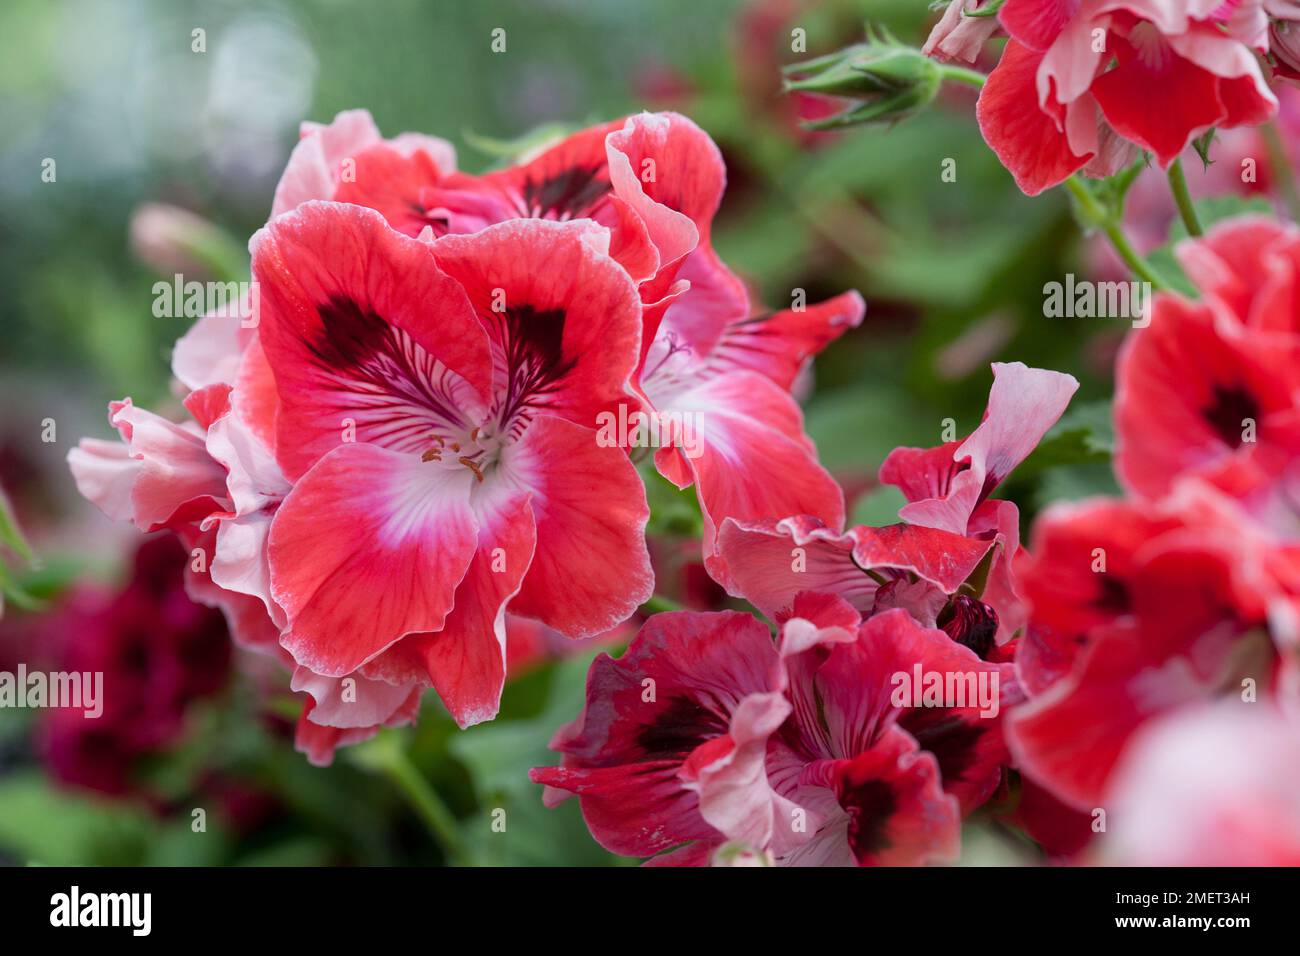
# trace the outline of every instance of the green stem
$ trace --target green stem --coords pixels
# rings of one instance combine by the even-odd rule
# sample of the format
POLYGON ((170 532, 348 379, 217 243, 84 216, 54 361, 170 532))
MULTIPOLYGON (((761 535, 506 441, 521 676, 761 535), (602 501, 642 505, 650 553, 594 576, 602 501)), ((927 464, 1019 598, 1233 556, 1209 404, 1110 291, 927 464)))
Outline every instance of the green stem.
POLYGON ((1288 211, 1293 220, 1300 222, 1300 191, 1297 187, 1296 178, 1275 121, 1271 121, 1259 127, 1263 136, 1268 155, 1270 168, 1288 211))
POLYGON ((1180 159, 1175 159, 1168 170, 1167 175, 1173 196, 1181 218, 1189 235, 1193 237, 1199 237, 1203 235, 1203 230, 1190 195, 1184 171, 1180 159))
POLYGON ((1118 222, 1097 200, 1076 174, 1063 182, 1083 209, 1087 219, 1098 224, 1122 260, 1138 278, 1151 284, 1153 290, 1167 289, 1167 284, 1131 244, 1118 222))
POLYGON ((978 88, 982 88, 986 80, 986 75, 978 71, 955 66, 948 64, 940 64, 940 73, 943 78, 978 88))
POLYGON ((425 826, 432 839, 441 849, 449 865, 468 866, 473 864, 461 838, 459 826, 455 817, 433 788, 407 756, 399 735, 381 732, 381 738, 373 741, 370 755, 394 785, 399 789, 425 826), (389 739, 385 740, 382 735, 387 735, 389 739))
POLYGON ((638 608, 642 614, 649 615, 669 611, 684 610, 683 605, 674 599, 658 594, 654 594, 638 608))

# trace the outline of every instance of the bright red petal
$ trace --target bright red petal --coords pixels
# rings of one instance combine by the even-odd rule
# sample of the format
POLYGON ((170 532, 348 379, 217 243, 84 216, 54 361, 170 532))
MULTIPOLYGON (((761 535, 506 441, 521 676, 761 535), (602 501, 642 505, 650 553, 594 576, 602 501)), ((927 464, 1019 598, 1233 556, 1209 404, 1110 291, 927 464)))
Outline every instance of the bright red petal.
POLYGON ((1024 193, 1032 196, 1060 183, 1088 163, 1093 154, 1078 156, 1071 151, 1065 134, 1051 117, 1038 106, 1036 75, 1043 56, 1012 40, 1007 43, 997 67, 991 72, 981 92, 977 107, 977 116, 983 136, 1024 193))
POLYGON ((322 675, 344 677, 409 633, 440 630, 452 606, 454 593, 467 571, 475 551, 477 524, 469 504, 471 472, 452 466, 445 467, 370 445, 355 444, 338 447, 301 478, 279 508, 270 530, 269 553, 272 594, 290 620, 282 642, 299 663, 322 675))
POLYGON ((623 450, 598 445, 595 432, 559 419, 541 417, 530 424, 520 442, 508 449, 500 467, 514 480, 533 493, 532 505, 537 527, 537 549, 518 596, 512 602, 510 611, 539 619, 570 637, 587 637, 606 631, 628 618, 653 592, 654 579, 643 534, 649 512, 641 479, 623 450))

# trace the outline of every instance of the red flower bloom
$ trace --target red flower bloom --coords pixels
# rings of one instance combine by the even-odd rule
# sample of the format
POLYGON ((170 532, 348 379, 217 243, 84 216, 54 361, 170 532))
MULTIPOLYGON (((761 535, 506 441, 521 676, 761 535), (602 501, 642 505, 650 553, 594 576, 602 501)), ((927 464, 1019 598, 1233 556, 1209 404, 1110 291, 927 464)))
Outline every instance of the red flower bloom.
POLYGON ((366 113, 352 111, 327 126, 307 125, 276 194, 275 218, 253 241, 258 300, 200 320, 176 346, 173 365, 194 422, 177 425, 121 402, 110 410, 124 443, 86 441, 68 457, 79 488, 111 515, 174 530, 202 558, 187 576, 191 594, 225 612, 237 642, 293 667, 292 686, 308 695, 298 743, 318 763, 337 746, 414 717, 421 689, 433 685, 462 726, 494 716, 505 672, 505 607, 573 638, 609 632, 651 594, 644 491, 626 449, 641 442, 604 435, 606 421, 658 416, 670 424, 655 441, 658 467, 681 487, 694 482, 706 515, 706 558, 715 562, 713 534, 720 517, 811 512, 836 525, 843 521, 843 496, 816 460, 789 389, 812 355, 863 316, 856 293, 808 308, 751 318, 745 289, 713 252, 708 234, 726 179, 719 152, 705 134, 683 116, 646 114, 580 132, 519 165, 479 177, 458 174, 446 143, 409 134, 385 142, 366 113))
POLYGON ((1003 756, 996 722, 972 700, 926 700, 924 706, 899 688, 916 673, 972 678, 998 690, 1000 679, 1011 679, 1011 666, 986 663, 939 631, 921 628, 899 609, 862 621, 845 601, 825 595, 803 594, 782 626, 779 649, 759 621, 736 612, 663 614, 651 619, 618 662, 603 655, 592 664, 585 713, 557 734, 552 745, 566 756, 562 767, 533 770, 533 780, 577 794, 594 837, 613 852, 643 857, 673 849, 652 863, 701 864, 725 841, 737 843, 785 865, 915 864, 955 857, 961 809, 979 804, 997 786, 1003 756))
POLYGON ((1033 559, 1023 568, 1024 589, 1033 606, 1030 631, 1017 657, 1020 676, 1032 698, 1009 717, 1008 737, 1022 770, 1072 806, 1086 810, 1100 806, 1113 770, 1135 732, 1155 715, 1222 694, 1240 693, 1247 677, 1264 692, 1278 681, 1281 661, 1269 634, 1268 613, 1289 585, 1277 575, 1278 558, 1245 515, 1204 486, 1187 486, 1181 494, 1154 509, 1103 501, 1050 509, 1041 516, 1034 530, 1033 559))
POLYGON ((1154 299, 1150 326, 1132 331, 1118 362, 1115 409, 1117 437, 1116 468, 1121 481, 1134 493, 1151 499, 1169 492, 1181 475, 1196 474, 1241 497, 1258 495, 1286 473, 1300 448, 1300 406, 1295 398, 1300 385, 1300 232, 1265 219, 1249 218, 1218 224, 1204 239, 1180 245, 1179 256, 1206 295, 1200 303, 1165 293, 1154 299))
POLYGON ((640 482, 625 454, 599 446, 590 427, 598 410, 630 397, 623 387, 634 366, 639 314, 634 290, 622 270, 603 254, 604 232, 581 224, 511 223, 429 245, 401 237, 366 209, 339 205, 308 205, 276 221, 254 243, 254 271, 265 297, 260 337, 278 385, 275 457, 295 484, 274 517, 269 538, 271 592, 288 617, 281 643, 313 674, 342 678, 355 670, 392 684, 431 680, 462 727, 494 716, 504 675, 504 635, 499 615, 506 602, 576 637, 599 633, 627 617, 651 592, 651 577, 642 534, 647 511, 640 482))
POLYGON ((1059 183, 1077 170, 1104 177, 1131 163, 1134 146, 1154 152, 1161 166, 1168 166, 1194 138, 1209 129, 1261 124, 1276 111, 1277 101, 1269 89, 1251 47, 1262 52, 1267 43, 1262 19, 1230 15, 1232 7, 1217 0, 1007 0, 998 17, 1012 37, 983 89, 977 110, 983 136, 1026 194, 1033 195, 1059 183))
MULTIPOLYGON (((712 545, 720 518, 754 519, 807 512, 836 527, 843 523, 843 494, 819 464, 803 429, 801 413, 788 393, 797 373, 827 344, 862 320, 865 306, 855 292, 818 305, 753 317, 744 284, 724 265, 710 244, 711 222, 724 193, 726 174, 719 151, 706 134, 687 118, 671 112, 639 115, 582 130, 550 146, 526 162, 480 176, 453 174, 420 189, 414 203, 421 216, 411 219, 409 203, 392 208, 370 198, 401 189, 397 182, 379 189, 375 181, 400 171, 370 170, 365 191, 321 191, 315 198, 332 198, 369 205, 384 213, 390 224, 409 235, 477 232, 492 224, 519 219, 590 219, 609 229, 609 252, 637 285, 643 304, 641 346, 643 359, 636 379, 654 414, 660 416, 678 447, 662 447, 655 459, 661 473, 682 488, 694 483, 706 519, 704 553, 717 574, 726 574, 712 545)), ((329 152, 360 121, 350 112, 311 132, 323 145, 303 153, 329 152)), ((300 168, 292 161, 285 181, 301 179, 300 168)))

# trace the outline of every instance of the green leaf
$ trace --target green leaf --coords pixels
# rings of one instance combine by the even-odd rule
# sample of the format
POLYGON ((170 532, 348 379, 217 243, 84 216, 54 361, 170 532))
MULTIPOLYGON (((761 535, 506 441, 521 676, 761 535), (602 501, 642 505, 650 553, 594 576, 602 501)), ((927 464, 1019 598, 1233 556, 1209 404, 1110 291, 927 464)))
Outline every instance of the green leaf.
POLYGON ((898 522, 898 511, 906 504, 906 498, 898 488, 890 485, 880 485, 858 498, 854 505, 848 522, 848 526, 867 525, 873 527, 879 527, 898 522))
MULTIPOLYGON (((16 605, 24 610, 33 611, 41 609, 44 605, 37 597, 26 590, 15 578, 2 559, 0 559, 0 596, 11 601, 16 605)), ((0 611, 2 611, 4 602, 0 599, 0 611)))
POLYGON ((873 473, 885 456, 897 446, 915 444, 918 410, 916 401, 897 389, 882 382, 842 388, 814 400, 806 411, 806 430, 817 448, 822 463, 832 471, 865 470, 873 473))
POLYGON ((128 804, 57 790, 34 771, 25 771, 0 781, 0 848, 24 862, 55 866, 108 865, 136 865, 144 861, 149 846, 157 836, 155 821, 143 811, 128 804))
POLYGON ((1114 443, 1113 428, 1110 418, 1110 404, 1107 400, 1076 406, 1064 415, 1014 473, 1018 482, 1034 481, 1050 469, 1086 464, 1108 463, 1113 452, 1114 443))
POLYGON ((702 532, 702 517, 694 488, 679 489, 671 482, 661 476, 654 468, 652 458, 648 456, 638 467, 644 482, 651 513, 647 528, 647 534, 653 536, 677 536, 698 537, 702 532))
POLYGON ((560 757, 547 746, 556 729, 575 718, 585 698, 586 673, 594 652, 561 661, 551 668, 552 682, 546 709, 538 716, 528 720, 500 721, 475 726, 449 740, 449 751, 469 769, 479 796, 480 812, 462 822, 464 835, 476 860, 491 865, 607 865, 619 862, 591 839, 574 798, 551 810, 542 805, 542 789, 527 778, 529 767, 555 765, 560 757))

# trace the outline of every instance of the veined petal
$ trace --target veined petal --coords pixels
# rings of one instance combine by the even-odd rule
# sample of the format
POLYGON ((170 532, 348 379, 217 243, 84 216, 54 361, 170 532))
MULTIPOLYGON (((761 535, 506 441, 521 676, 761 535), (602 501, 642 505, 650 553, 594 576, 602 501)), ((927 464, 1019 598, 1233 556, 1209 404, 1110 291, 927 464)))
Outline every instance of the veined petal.
POLYGON ((259 339, 276 382, 279 399, 275 453, 288 478, 297 479, 319 459, 349 437, 418 455, 432 446, 436 438, 450 439, 477 426, 492 383, 488 343, 458 283, 439 270, 428 245, 391 230, 376 212, 357 206, 312 202, 275 220, 253 238, 253 272, 262 290, 259 339))
POLYGON ((311 697, 315 705, 306 716, 311 722, 321 726, 343 729, 372 727, 382 725, 393 717, 420 688, 409 686, 396 686, 380 681, 370 680, 357 673, 343 677, 325 677, 300 666, 295 669, 291 682, 291 689, 297 692, 305 692, 311 697))
POLYGON ((1014 178, 1023 193, 1032 196, 1060 183, 1089 162, 1091 154, 1077 155, 1071 150, 1067 137, 1050 114, 1038 107, 1037 72, 1044 56, 1013 40, 1007 43, 997 67, 991 72, 981 92, 977 107, 977 118, 985 140, 1014 178))
MULTIPOLYGON (((704 550, 712 574, 725 576, 725 561, 716 555, 715 540, 717 522, 728 516, 743 524, 776 515, 808 514, 835 528, 844 520, 843 492, 817 461, 808 439, 804 436, 802 414, 790 395, 756 372, 737 371, 711 379, 685 393, 674 396, 660 412, 675 413, 692 424, 691 434, 684 432, 678 450, 695 481, 704 520, 704 550)), ((655 462, 666 467, 662 450, 655 462)))
POLYGON ((798 375, 812 358, 845 332, 859 325, 865 313, 865 305, 860 294, 851 291, 799 310, 791 309, 736 321, 727 327, 706 360, 709 373, 715 374, 736 369, 748 369, 761 373, 782 389, 789 391, 798 375))
POLYGON ((492 418, 516 436, 529 418, 542 411, 593 428, 599 412, 623 403, 635 403, 626 385, 637 363, 641 320, 639 297, 628 275, 607 254, 608 232, 590 222, 558 223, 540 220, 511 220, 468 236, 446 236, 432 246, 440 266, 462 285, 491 342, 494 367, 492 418))

